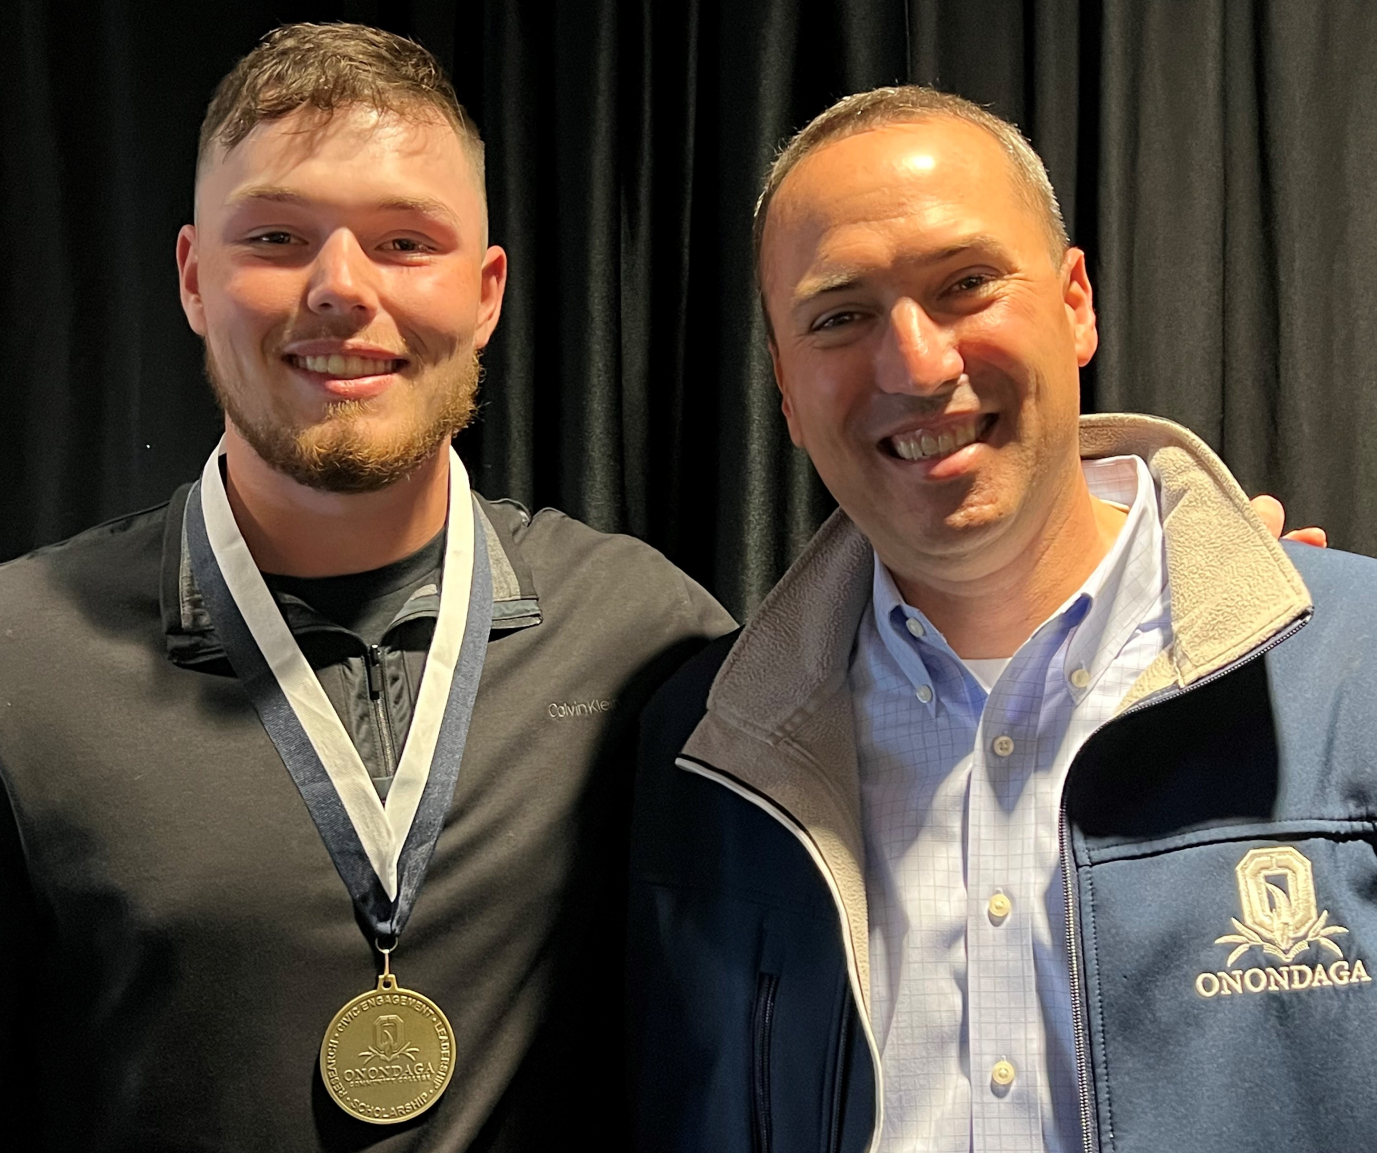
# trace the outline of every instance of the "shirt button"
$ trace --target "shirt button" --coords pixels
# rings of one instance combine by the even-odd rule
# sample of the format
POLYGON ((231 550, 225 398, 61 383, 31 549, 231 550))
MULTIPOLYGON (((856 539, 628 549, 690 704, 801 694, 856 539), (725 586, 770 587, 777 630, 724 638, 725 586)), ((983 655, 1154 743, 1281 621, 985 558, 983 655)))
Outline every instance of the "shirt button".
POLYGON ((932 689, 926 685, 921 685, 916 690, 915 694, 918 700, 925 704, 931 702, 933 695, 932 689))
POLYGON ((914 638, 922 638, 925 634, 925 629, 921 622, 916 619, 910 618, 906 621, 906 628, 914 638))
POLYGON ((1088 686, 1090 682, 1090 675, 1085 668, 1078 668, 1070 674, 1070 682, 1074 688, 1082 689, 1088 686))
POLYGON ((1007 895, 1002 892, 996 892, 988 900, 988 912, 991 919, 998 923, 1007 917, 1011 911, 1012 905, 1007 895))
POLYGON ((1012 754, 1015 748, 1015 743, 1008 735, 1001 735, 994 740, 993 745, 993 750, 999 757, 1006 757, 1012 754))
POLYGON ((991 1073, 991 1080, 996 1086, 1006 1087, 1012 1084, 1015 1079, 1015 1070, 1013 1065, 1004 1059, 994 1063, 991 1073))

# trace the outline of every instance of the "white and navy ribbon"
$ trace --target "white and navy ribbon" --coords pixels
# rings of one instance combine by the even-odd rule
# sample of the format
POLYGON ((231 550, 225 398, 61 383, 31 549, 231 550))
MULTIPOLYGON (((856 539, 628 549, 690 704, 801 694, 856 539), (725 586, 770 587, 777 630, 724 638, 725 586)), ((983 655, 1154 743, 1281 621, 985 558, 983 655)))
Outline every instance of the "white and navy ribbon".
POLYGON ((378 938, 396 938, 408 920, 453 796, 484 660, 492 619, 492 577, 485 539, 461 461, 451 450, 448 531, 439 612, 403 754, 384 806, 351 739, 287 626, 244 541, 230 509, 218 463, 223 447, 216 448, 188 499, 184 526, 192 569, 218 637, 229 660, 298 789, 355 904, 378 938))

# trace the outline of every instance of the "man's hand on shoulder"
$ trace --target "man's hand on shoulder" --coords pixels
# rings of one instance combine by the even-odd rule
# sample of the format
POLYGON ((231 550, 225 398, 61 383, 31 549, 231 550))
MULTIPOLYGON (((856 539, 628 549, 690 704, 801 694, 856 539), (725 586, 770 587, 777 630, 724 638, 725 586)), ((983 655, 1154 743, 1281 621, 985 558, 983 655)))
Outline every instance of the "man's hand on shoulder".
POLYGON ((1295 541, 1322 548, 1327 547, 1327 535, 1324 529, 1314 526, 1297 529, 1282 535, 1285 518, 1284 508, 1280 501, 1269 495, 1259 495, 1251 500, 1252 507, 1264 524, 1274 537, 1295 541))

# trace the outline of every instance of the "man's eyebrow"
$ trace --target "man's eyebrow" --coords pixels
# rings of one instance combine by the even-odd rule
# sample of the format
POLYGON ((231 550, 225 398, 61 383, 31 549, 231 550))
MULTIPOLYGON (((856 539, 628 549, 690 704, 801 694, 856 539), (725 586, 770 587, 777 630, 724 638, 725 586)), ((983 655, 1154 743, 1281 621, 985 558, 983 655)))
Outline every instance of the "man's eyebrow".
POLYGON ((862 275, 849 271, 840 271, 819 277, 807 278, 800 282, 795 291, 793 304, 796 308, 805 305, 826 294, 847 290, 856 286, 863 280, 862 275))
MULTIPOLYGON (((430 216, 454 227, 458 227, 458 221, 452 209, 441 200, 428 197, 386 197, 367 206, 372 210, 388 212, 407 212, 430 216)), ((234 206, 255 202, 264 202, 308 206, 312 199, 291 189, 278 186, 262 185, 248 188, 235 194, 231 199, 234 206)))
MULTIPOLYGON (((842 268, 816 277, 805 277, 796 288, 792 304, 793 309, 804 307, 823 295, 849 290, 862 283, 866 275, 863 270, 842 268)), ((966 253, 980 251, 1005 260, 1010 259, 1008 249, 998 238, 988 234, 977 234, 965 237, 950 245, 905 260, 909 265, 926 266, 940 264, 966 253)))

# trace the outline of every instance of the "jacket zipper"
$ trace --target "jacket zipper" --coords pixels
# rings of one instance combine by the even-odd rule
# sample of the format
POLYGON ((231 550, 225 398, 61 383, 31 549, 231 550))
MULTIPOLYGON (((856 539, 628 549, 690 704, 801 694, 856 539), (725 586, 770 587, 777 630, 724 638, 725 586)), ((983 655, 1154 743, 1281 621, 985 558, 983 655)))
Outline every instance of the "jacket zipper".
MULTIPOLYGON (((1073 1010, 1074 1049, 1084 1153, 1098 1153, 1099 1143, 1091 1094, 1084 999, 1080 967, 1076 886, 1071 860, 1066 809, 1066 796, 1074 760, 1063 786, 1059 810, 1058 838, 1067 907, 1066 936, 1069 976, 1069 989, 1073 1010)), ((1308 613, 1243 657, 1187 686, 1144 699, 1094 729, 1081 744, 1081 749, 1109 725, 1137 712, 1175 699, 1210 683, 1257 659, 1299 631, 1311 619, 1308 613)))
POLYGON ((1060 853, 1066 898, 1066 944, 1068 960, 1069 990, 1073 1013, 1073 1037, 1083 1153, 1096 1153, 1099 1145, 1090 1091, 1086 1036, 1087 1030, 1080 969, 1075 888, 1070 859, 1064 787, 1058 827, 1060 853))
POLYGON ((368 647, 365 656, 370 698, 375 724, 379 733, 385 776, 394 777, 396 769, 396 752, 382 683, 383 665, 383 654, 380 646, 375 644, 368 647))
POLYGON ((828 887, 840 925, 851 995, 866 1038, 874 1074, 875 1096, 874 1124, 864 1153, 872 1153, 878 1141, 883 1122, 883 1074, 877 1045, 865 1006, 865 998, 861 988, 859 970, 852 943, 849 923, 836 880, 812 838, 791 814, 773 801, 731 776, 704 763, 681 755, 674 761, 678 767, 717 783, 766 812, 789 832, 803 845, 828 887))
POLYGON ((753 1088, 755 1153, 771 1153, 771 1043, 776 992, 779 979, 776 974, 760 973, 758 980, 752 1023, 754 1067, 753 1088))

